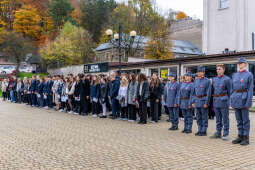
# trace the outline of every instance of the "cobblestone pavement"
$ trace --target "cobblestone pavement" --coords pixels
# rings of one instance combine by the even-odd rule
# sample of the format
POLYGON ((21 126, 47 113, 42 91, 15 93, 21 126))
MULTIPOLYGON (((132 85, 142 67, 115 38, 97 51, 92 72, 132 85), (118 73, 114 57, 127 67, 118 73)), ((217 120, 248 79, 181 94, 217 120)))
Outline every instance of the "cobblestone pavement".
MULTIPOLYGON (((194 121, 193 134, 182 134, 183 121, 180 121, 180 130, 175 132, 168 131, 170 124, 163 120, 156 124, 140 125, 119 120, 115 120, 94 118, 90 116, 84 117, 57 112, 50 110, 40 110, 23 105, 17 104, 12 104, 0 101, 0 170, 9 169, 60 169, 58 170, 71 169, 111 169, 121 170, 130 169, 229 169, 255 169, 255 144, 254 140, 255 124, 255 115, 251 115, 251 144, 248 146, 232 145, 231 140, 226 141, 209 139, 209 137, 195 137, 196 124, 194 121)), ((233 113, 231 116, 231 139, 236 138, 236 124, 233 113)), ((210 120, 208 135, 212 135, 215 130, 215 121, 210 120)))

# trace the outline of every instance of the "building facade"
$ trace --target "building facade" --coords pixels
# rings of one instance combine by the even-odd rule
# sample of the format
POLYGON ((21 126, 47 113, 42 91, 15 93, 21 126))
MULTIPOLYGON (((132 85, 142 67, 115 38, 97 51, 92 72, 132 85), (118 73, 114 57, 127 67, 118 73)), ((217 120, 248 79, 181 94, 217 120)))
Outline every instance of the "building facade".
POLYGON ((204 18, 203 31, 203 52, 207 54, 213 54, 222 53, 226 48, 230 51, 247 51, 252 50, 252 32, 255 32, 255 24, 254 20, 255 12, 254 8, 255 6, 255 0, 204 0, 203 9, 204 7, 204 13, 203 20, 204 18))

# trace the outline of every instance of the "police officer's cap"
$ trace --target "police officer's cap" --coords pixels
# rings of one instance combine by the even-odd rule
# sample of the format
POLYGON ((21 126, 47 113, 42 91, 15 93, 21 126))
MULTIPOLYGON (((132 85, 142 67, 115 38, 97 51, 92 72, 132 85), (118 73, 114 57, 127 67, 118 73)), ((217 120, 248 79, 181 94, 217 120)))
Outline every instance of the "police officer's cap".
POLYGON ((247 63, 247 60, 245 58, 241 57, 238 59, 238 63, 247 63))
POLYGON ((205 67, 203 66, 198 66, 197 68, 197 72, 205 72, 205 67))
POLYGON ((175 77, 175 79, 177 75, 175 74, 177 73, 171 72, 170 71, 169 77, 175 77))
POLYGON ((186 76, 193 77, 192 73, 190 72, 188 72, 184 75, 186 76))

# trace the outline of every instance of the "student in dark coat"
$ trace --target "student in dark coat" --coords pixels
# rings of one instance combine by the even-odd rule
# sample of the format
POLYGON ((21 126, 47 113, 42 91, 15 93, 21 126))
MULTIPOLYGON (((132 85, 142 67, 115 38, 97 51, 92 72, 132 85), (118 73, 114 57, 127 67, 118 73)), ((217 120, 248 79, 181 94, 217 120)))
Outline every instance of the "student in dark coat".
POLYGON ((149 84, 145 75, 141 73, 138 78, 138 83, 137 90, 136 99, 139 103, 139 107, 140 119, 139 124, 146 124, 147 122, 147 101, 149 98, 150 93, 149 88, 149 84))

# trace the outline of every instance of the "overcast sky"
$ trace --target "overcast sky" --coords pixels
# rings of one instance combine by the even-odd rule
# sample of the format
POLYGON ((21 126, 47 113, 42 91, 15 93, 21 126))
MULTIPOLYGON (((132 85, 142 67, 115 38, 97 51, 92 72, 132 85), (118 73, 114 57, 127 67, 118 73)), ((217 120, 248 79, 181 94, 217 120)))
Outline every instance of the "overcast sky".
MULTIPOLYGON (((196 16, 198 18, 203 19, 203 0, 156 0, 158 7, 164 11, 166 11, 171 8, 177 11, 183 11, 187 14, 192 17, 196 16)), ((128 0, 116 0, 120 2, 126 1, 128 0)))

